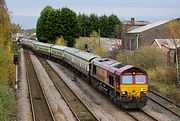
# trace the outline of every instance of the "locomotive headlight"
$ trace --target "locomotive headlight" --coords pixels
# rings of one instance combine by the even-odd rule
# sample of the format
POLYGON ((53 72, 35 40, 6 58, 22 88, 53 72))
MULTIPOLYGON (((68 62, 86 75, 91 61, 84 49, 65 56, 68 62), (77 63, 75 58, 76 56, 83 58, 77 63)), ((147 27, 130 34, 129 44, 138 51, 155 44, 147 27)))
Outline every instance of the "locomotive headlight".
POLYGON ((145 91, 141 92, 143 95, 146 95, 147 93, 148 92, 145 91))
POLYGON ((125 94, 127 92, 122 92, 122 94, 125 94))
POLYGON ((143 94, 147 94, 147 92, 143 92, 143 94))
POLYGON ((123 95, 127 94, 127 91, 122 91, 121 94, 123 95))

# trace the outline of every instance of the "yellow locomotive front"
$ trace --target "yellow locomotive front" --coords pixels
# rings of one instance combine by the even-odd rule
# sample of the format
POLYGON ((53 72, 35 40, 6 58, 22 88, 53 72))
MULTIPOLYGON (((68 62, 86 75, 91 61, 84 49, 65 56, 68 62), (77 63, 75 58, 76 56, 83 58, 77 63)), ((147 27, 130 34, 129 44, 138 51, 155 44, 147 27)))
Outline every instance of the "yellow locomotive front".
POLYGON ((145 106, 147 102, 148 98, 147 96, 148 90, 148 78, 146 72, 142 70, 138 70, 134 68, 126 71, 122 73, 121 72, 120 79, 120 88, 119 88, 121 99, 121 106, 125 108, 141 108, 145 106))

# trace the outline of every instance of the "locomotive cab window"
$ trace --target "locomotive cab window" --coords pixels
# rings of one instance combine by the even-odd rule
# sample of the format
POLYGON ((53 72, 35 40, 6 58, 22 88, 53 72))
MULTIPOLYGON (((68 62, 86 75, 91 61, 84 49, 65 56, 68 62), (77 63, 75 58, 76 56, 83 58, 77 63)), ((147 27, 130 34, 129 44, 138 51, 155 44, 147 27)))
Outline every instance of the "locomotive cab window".
POLYGON ((113 86, 114 86, 114 77, 110 75, 109 76, 109 84, 113 86))
POLYGON ((133 79, 132 75, 125 75, 123 76, 122 77, 122 84, 132 84, 133 83, 133 79))
POLYGON ((136 74, 135 79, 136 84, 145 84, 146 82, 146 76, 144 75, 137 75, 136 74))

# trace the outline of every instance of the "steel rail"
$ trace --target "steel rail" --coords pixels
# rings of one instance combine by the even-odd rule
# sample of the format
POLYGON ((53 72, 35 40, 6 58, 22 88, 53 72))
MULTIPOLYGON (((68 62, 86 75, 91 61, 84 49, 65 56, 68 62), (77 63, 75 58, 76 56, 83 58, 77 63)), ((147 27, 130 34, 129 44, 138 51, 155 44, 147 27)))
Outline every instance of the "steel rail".
POLYGON ((148 91, 160 97, 169 102, 173 104, 177 107, 180 108, 180 105, 169 99, 164 96, 161 95, 156 92, 149 89, 148 91))
POLYGON ((30 67, 33 71, 38 81, 37 82, 40 86, 40 90, 41 90, 43 95, 42 96, 44 97, 46 105, 47 105, 47 107, 49 110, 51 118, 49 117, 52 121, 55 121, 55 118, 52 111, 50 107, 50 105, 43 89, 42 90, 42 86, 40 82, 39 81, 39 77, 35 71, 35 69, 31 59, 30 58, 29 54, 27 50, 25 50, 24 55, 25 53, 26 63, 26 71, 27 75, 28 87, 30 98, 31 105, 32 115, 33 121, 36 121, 40 119, 37 119, 35 112, 36 108, 35 110, 34 104, 33 101, 34 103, 34 98, 32 94, 31 84, 30 81, 30 77, 28 73, 29 73, 28 70, 27 64, 29 63, 31 67, 30 67))
POLYGON ((135 117, 130 113, 128 111, 124 110, 124 112, 136 121, 141 121, 135 117))
POLYGON ((151 115, 150 115, 143 110, 141 109, 140 111, 155 121, 158 121, 158 119, 157 119, 151 115))
MULTIPOLYGON (((61 95, 69 107, 73 114, 77 119, 79 121, 87 121, 85 120, 89 121, 87 120, 99 121, 99 120, 96 116, 85 104, 80 98, 63 80, 59 75, 47 61, 41 58, 39 58, 40 61, 42 65, 45 69, 50 78, 54 84, 58 91, 61 95), (50 70, 57 76, 59 82, 60 80, 62 84, 63 82, 65 86, 69 91, 70 89, 70 93, 71 93, 76 97, 72 100, 75 100, 82 104, 84 106, 80 108, 82 108, 84 108, 84 110, 83 111, 86 111, 84 112, 78 112, 77 113, 77 109, 74 109, 73 105, 72 107, 73 103, 72 105, 70 101, 69 102, 66 96, 58 85, 54 80, 55 79, 52 79, 50 72, 47 71, 50 70), (84 113, 86 117, 87 114, 90 115, 92 116, 92 119, 83 119, 82 115, 84 115, 84 113), (49 67, 46 67, 47 66, 49 67), (89 114, 88 113, 89 111, 89 114)), ((81 111, 83 110, 81 109, 81 111)))
POLYGON ((178 114, 174 111, 168 108, 154 99, 152 97, 148 96, 149 99, 156 103, 170 112, 180 118, 180 115, 178 114))

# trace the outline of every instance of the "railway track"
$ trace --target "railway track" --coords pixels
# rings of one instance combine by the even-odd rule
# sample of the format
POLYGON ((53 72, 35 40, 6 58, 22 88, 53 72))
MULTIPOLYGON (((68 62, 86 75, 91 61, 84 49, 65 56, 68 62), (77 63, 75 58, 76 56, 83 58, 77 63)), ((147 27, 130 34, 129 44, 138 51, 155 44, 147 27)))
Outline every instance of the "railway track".
POLYGON ((151 90, 149 90, 148 94, 148 98, 159 105, 164 108, 170 112, 174 115, 178 117, 179 119, 180 117, 180 105, 179 105, 165 97, 161 95, 160 95, 157 93, 151 90))
POLYGON ((69 89, 69 87, 61 78, 47 62, 47 61, 42 58, 39 58, 40 61, 42 65, 46 71, 52 81, 57 89, 64 99, 67 104, 70 108, 74 115, 78 121, 99 121, 99 120, 82 101, 76 94, 77 93, 73 92, 73 89, 72 91, 70 87, 69 89))
POLYGON ((29 93, 31 108, 32 113, 32 117, 33 121, 55 121, 55 119, 52 112, 46 97, 44 92, 39 81, 38 76, 37 76, 32 62, 30 58, 29 54, 27 50, 24 50, 24 52, 26 63, 26 72, 28 84, 29 93))
POLYGON ((150 115, 144 111, 142 110, 140 110, 136 111, 138 110, 130 111, 124 110, 126 114, 133 118, 135 121, 157 121, 159 120, 154 117, 150 115))

